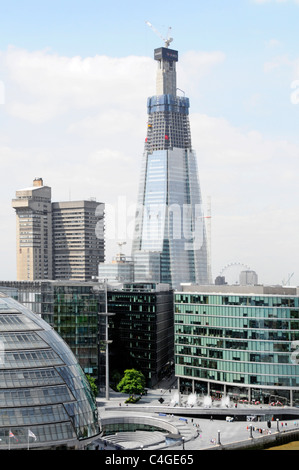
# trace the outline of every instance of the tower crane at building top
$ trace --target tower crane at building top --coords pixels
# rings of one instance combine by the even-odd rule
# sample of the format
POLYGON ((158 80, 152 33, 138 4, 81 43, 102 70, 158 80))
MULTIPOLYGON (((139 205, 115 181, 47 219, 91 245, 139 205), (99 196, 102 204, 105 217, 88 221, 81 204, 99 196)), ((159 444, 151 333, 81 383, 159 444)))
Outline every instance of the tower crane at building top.
POLYGON ((165 43, 165 47, 168 48, 170 44, 173 40, 173 39, 174 38, 170 37, 171 27, 169 27, 167 37, 167 39, 163 37, 161 33, 148 21, 146 21, 146 24, 161 38, 164 42, 165 43))
POLYGON ((125 261, 126 257, 125 256, 122 252, 122 246, 127 244, 125 243, 127 242, 123 241, 121 242, 117 242, 117 243, 119 247, 119 252, 116 257, 117 262, 124 261, 125 261))

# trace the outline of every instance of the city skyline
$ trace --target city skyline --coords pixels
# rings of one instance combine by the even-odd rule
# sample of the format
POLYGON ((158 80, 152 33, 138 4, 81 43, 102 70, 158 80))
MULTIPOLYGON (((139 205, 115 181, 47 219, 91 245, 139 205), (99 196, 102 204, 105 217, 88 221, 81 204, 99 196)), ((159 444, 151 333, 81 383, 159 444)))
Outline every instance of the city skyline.
MULTIPOLYGON (((163 46, 163 41, 144 23, 147 19, 165 36, 172 26, 173 48, 180 52, 179 86, 191 100, 190 119, 193 146, 197 155, 203 199, 211 198, 212 218, 212 278, 216 277, 224 266, 232 262, 242 263, 257 272, 261 283, 279 284, 294 272, 291 283, 299 285, 298 227, 299 221, 296 176, 298 168, 299 139, 297 129, 299 107, 297 94, 299 74, 299 52, 296 46, 296 31, 299 6, 297 1, 239 1, 187 2, 183 11, 178 2, 153 2, 146 6, 136 2, 116 2, 112 6, 90 0, 85 2, 27 2, 26 6, 5 5, 1 21, 0 72, 2 99, 0 106, 0 151, 3 178, 0 193, 0 205, 3 229, 1 236, 1 279, 16 279, 15 244, 15 215, 10 203, 16 189, 26 187, 36 177, 42 177, 46 185, 53 187, 53 201, 86 199, 92 197, 116 208, 120 206, 120 198, 128 209, 128 220, 132 225, 134 213, 131 209, 136 201, 147 119, 144 103, 147 97, 154 94, 156 67, 153 56, 153 49, 163 46)), ((118 250, 117 243, 123 234, 119 232, 107 245, 106 259, 108 263, 118 250)), ((130 239, 124 250, 130 254, 130 239)))

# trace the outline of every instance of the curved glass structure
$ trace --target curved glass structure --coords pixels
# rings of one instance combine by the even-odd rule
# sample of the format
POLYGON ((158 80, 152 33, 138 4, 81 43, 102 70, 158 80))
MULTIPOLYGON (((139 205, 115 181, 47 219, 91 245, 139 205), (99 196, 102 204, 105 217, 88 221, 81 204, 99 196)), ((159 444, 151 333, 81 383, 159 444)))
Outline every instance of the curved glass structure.
POLYGON ((0 293, 0 449, 27 448, 83 448, 99 434, 98 418, 96 404, 86 377, 72 352, 62 339, 44 320, 10 297, 0 293))
MULTIPOLYGON (((175 346, 176 374, 187 389, 210 394, 217 393, 242 396, 250 400, 261 400, 267 403, 278 401, 284 404, 299 404, 299 296, 295 294, 263 293, 210 293, 204 290, 200 292, 184 292, 175 294, 175 346)), ((258 286, 258 290, 266 290, 258 286)))

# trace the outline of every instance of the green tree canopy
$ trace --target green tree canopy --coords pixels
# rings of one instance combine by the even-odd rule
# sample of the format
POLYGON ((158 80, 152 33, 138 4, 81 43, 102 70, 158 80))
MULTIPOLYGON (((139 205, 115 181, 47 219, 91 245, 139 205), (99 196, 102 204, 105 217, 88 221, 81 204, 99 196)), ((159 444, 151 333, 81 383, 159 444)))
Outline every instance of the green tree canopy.
POLYGON ((123 393, 127 393, 131 395, 136 394, 142 394, 144 391, 144 389, 146 381, 144 375, 140 372, 134 369, 128 369, 124 371, 124 375, 123 377, 117 386, 117 390, 123 393))
POLYGON ((95 398, 98 394, 98 387, 97 387, 95 378, 91 376, 88 374, 86 374, 87 379, 90 385, 92 392, 95 398))

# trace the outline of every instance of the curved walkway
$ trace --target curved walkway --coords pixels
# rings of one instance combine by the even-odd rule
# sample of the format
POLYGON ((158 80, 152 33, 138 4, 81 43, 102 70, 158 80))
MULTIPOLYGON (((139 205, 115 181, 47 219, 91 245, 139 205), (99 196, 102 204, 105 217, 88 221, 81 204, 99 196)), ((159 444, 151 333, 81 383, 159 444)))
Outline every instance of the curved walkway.
POLYGON ((120 448, 131 449, 140 449, 141 447, 145 449, 156 449, 163 448, 170 445, 174 445, 177 441, 182 446, 182 439, 186 442, 196 438, 200 431, 199 426, 193 426, 190 421, 183 418, 162 413, 158 414, 154 413, 145 413, 137 408, 137 410, 123 407, 116 412, 114 407, 108 407, 100 411, 100 420, 102 428, 106 425, 120 423, 134 423, 136 424, 141 423, 153 426, 158 430, 154 431, 139 431, 117 432, 102 438, 102 440, 111 445, 115 445, 120 448), (173 436, 173 440, 166 442, 167 435, 171 439, 173 436))
MULTIPOLYGON (((115 416, 120 417, 138 417, 141 423, 144 418, 149 417, 174 426, 177 432, 184 440, 180 439, 171 443, 172 450, 206 450, 226 448, 248 446, 262 442, 271 441, 288 433, 293 432, 296 439, 299 434, 299 416, 295 414, 298 410, 287 408, 281 410, 287 413, 294 411, 294 419, 279 420, 279 433, 277 429, 277 422, 271 422, 271 428, 268 427, 268 420, 263 415, 271 414, 274 410, 268 406, 260 407, 246 405, 241 412, 241 407, 238 408, 238 413, 234 413, 235 409, 231 406, 227 408, 215 407, 207 408, 195 406, 191 408, 184 406, 171 407, 170 396, 167 401, 168 393, 158 390, 150 390, 147 396, 143 397, 138 405, 126 405, 125 400, 127 396, 112 392, 109 402, 102 398, 97 398, 100 420, 115 416), (237 415, 242 412, 242 415, 261 414, 255 422, 251 423, 239 420, 237 415), (232 422, 228 422, 224 419, 226 415, 235 415, 236 419, 232 422), (165 399, 162 405, 159 400, 162 395, 165 399), (212 414, 214 419, 209 419, 212 414), (252 423, 253 429, 249 429, 252 423), (206 414, 206 419, 202 416, 206 414)), ((147 450, 168 448, 170 443, 165 440, 166 432, 141 432, 137 431, 133 433, 118 433, 105 438, 107 443, 122 449, 139 449, 143 448, 147 450)))

